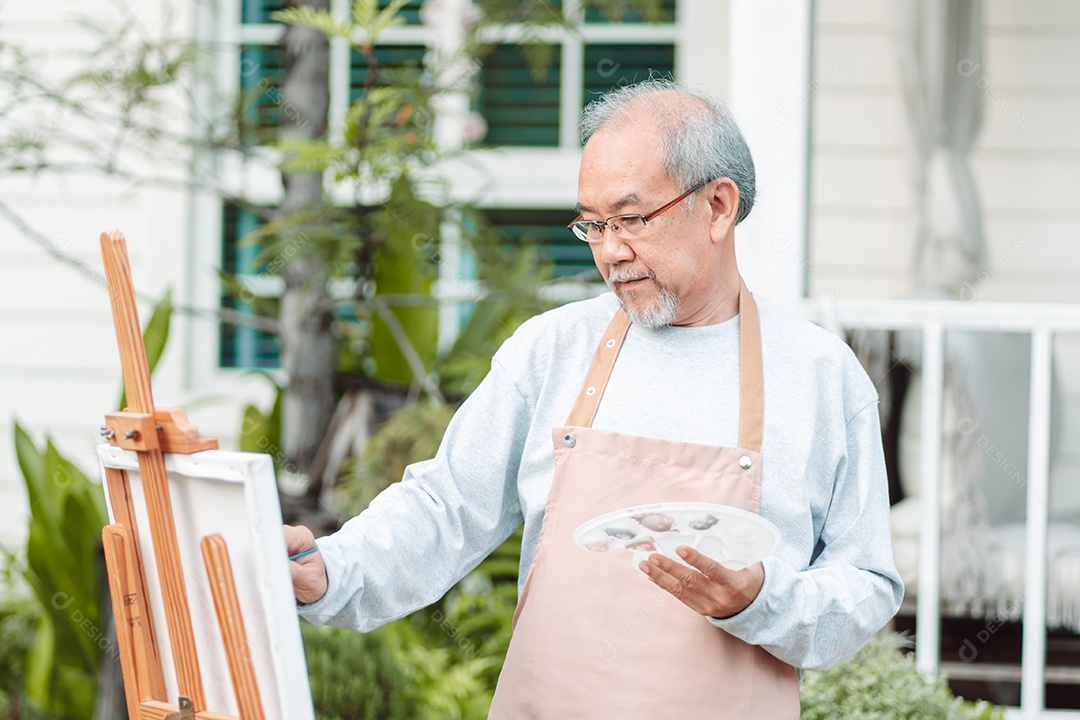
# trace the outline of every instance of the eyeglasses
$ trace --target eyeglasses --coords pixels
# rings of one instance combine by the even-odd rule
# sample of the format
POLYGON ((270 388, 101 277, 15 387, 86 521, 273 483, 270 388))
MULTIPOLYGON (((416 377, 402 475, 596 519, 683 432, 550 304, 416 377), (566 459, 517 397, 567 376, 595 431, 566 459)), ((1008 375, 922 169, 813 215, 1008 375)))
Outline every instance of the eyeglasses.
POLYGON ((706 185, 710 181, 705 181, 691 188, 675 199, 647 215, 631 214, 613 216, 602 221, 581 219, 581 215, 567 226, 579 240, 591 243, 599 242, 602 238, 604 229, 609 227, 617 237, 626 240, 635 238, 643 231, 647 223, 706 185))

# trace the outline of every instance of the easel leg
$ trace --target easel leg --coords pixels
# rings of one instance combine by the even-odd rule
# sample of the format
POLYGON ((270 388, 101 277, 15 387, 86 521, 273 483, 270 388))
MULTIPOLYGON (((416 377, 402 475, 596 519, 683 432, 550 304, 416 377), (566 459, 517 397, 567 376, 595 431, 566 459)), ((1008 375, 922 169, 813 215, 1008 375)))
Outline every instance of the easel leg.
POLYGON ((103 528, 103 542, 108 574, 108 578, 116 629, 118 650, 123 674, 125 678, 125 694, 129 718, 138 718, 140 673, 136 665, 133 629, 137 619, 132 617, 133 606, 127 602, 132 595, 127 586, 128 565, 127 536, 123 528, 117 525, 110 525, 103 528))
POLYGON ((226 542, 219 533, 202 538, 201 546, 209 578, 216 611, 240 712, 240 720, 264 720, 264 714, 252 663, 247 638, 226 542))
MULTIPOLYGON (((161 661, 156 638, 153 620, 149 606, 145 575, 129 482, 125 471, 111 468, 105 468, 106 479, 116 525, 125 533, 123 541, 126 569, 121 577, 125 584, 125 601, 132 602, 132 614, 141 620, 137 626, 132 626, 135 669, 138 680, 137 690, 139 699, 165 701, 166 694, 161 661)), ((114 596, 114 607, 120 601, 114 596)))

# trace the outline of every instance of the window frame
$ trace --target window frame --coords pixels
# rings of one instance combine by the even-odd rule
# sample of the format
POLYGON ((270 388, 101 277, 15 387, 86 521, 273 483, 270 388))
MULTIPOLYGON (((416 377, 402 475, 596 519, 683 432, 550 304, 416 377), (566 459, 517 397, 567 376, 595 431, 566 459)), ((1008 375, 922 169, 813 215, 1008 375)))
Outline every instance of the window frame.
MULTIPOLYGON (((726 85, 727 49, 716 38, 726 36, 729 11, 725 0, 680 0, 674 22, 656 25, 584 23, 576 33, 561 25, 543 30, 543 35, 560 45, 561 70, 560 79, 559 142, 557 147, 502 146, 468 151, 468 158, 447 168, 456 174, 455 195, 486 209, 567 209, 568 218, 576 201, 577 168, 580 154, 577 125, 583 103, 585 46, 597 44, 673 44, 675 69, 682 81, 705 86, 722 95, 726 85)), ((208 311, 191 320, 188 383, 207 374, 228 378, 246 369, 219 367, 218 333, 210 330, 217 320, 205 317, 215 311, 222 292, 215 274, 199 270, 211 264, 216 268, 222 255, 224 203, 213 194, 193 191, 189 288, 195 305, 208 311)), ((214 117, 214 112, 200 112, 200 108, 218 109, 240 90, 240 52, 244 45, 276 44, 282 31, 279 25, 242 23, 242 0, 222 0, 214 5, 196 10, 196 38, 218 49, 204 71, 213 82, 197 84, 194 119, 214 117)), ((227 191, 258 205, 278 205, 283 194, 276 166, 276 153, 266 147, 253 149, 247 157, 221 152, 196 159, 196 165, 217 171, 227 191)), ((440 249, 440 279, 432 290, 440 300, 440 346, 447 347, 459 331, 457 306, 479 293, 476 281, 459 277, 463 249, 451 227, 440 249)), ((341 38, 330 40, 330 135, 339 133, 349 102, 350 45, 341 38)), ((434 46, 438 38, 424 25, 408 25, 388 30, 379 40, 385 44, 434 46)), ((523 29, 516 26, 492 26, 484 30, 483 40, 510 43, 523 40, 523 29)), ((259 289, 277 293, 275 278, 253 278, 259 289)), ((329 187, 329 194, 351 203, 350 187, 329 187)), ((580 2, 565 0, 565 13, 581 18, 580 2)), ((333 13, 348 13, 349 0, 330 0, 333 13)), ((557 295, 573 298, 578 294, 556 291, 557 295)), ((361 200, 378 203, 375 195, 361 200)))

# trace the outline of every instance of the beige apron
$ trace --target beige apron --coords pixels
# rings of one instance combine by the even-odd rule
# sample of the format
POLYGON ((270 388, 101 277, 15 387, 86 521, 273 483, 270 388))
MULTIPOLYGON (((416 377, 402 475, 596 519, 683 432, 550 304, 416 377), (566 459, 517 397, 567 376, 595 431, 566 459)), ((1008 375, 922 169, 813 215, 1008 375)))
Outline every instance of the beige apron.
POLYGON ((740 294, 740 401, 739 448, 719 447, 638 437, 591 429, 591 425, 630 322, 623 310, 618 311, 602 337, 566 427, 554 429, 555 476, 543 520, 538 547, 517 607, 513 636, 488 717, 496 720, 598 718, 621 720, 672 718, 699 720, 715 718, 795 720, 799 715, 797 671, 764 650, 731 636, 657 586, 633 566, 627 551, 589 552, 576 546, 571 535, 581 523, 608 512, 636 504, 675 501, 699 501, 731 505, 757 513, 760 507, 763 386, 759 319, 755 302, 743 284, 740 294))

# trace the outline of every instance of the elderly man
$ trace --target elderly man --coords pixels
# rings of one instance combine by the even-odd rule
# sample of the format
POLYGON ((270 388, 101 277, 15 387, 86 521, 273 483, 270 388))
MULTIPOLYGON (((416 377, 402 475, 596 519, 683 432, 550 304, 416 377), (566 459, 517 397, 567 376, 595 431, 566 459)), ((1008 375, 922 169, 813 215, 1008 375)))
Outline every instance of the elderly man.
MULTIPOLYGON (((741 133, 721 103, 668 82, 651 81, 612 92, 585 110, 575 234, 588 244, 611 293, 558 308, 524 323, 495 355, 489 375, 456 414, 434 459, 410 466, 404 477, 311 554, 291 563, 296 593, 307 620, 367 630, 430 604, 524 522, 520 595, 514 633, 491 709, 492 718, 647 718, 664 717, 798 718, 798 668, 828 668, 851 655, 896 612, 904 591, 892 560, 886 481, 874 387, 841 340, 750 295, 735 264, 734 228, 752 209, 755 188, 753 163, 741 133), (642 557, 636 573, 624 552, 590 553, 576 546, 572 535, 582 522, 618 508, 667 500, 720 503, 763 515, 780 529, 782 542, 764 561, 736 571, 686 546, 677 548, 683 563, 657 553, 642 557)), ((305 528, 286 528, 290 553, 316 545, 305 528)))

